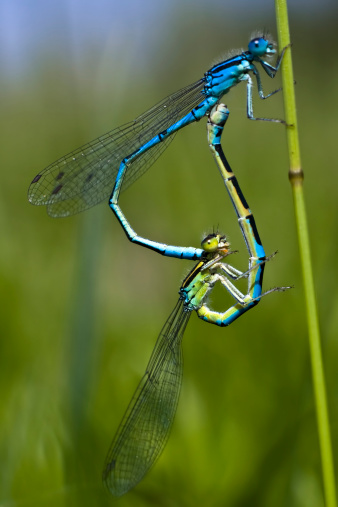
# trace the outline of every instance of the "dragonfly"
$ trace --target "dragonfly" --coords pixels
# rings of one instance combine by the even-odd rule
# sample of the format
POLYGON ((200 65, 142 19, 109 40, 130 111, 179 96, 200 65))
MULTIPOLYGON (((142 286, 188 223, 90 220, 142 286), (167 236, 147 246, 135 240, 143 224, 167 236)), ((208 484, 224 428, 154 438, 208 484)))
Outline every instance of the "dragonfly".
POLYGON ((253 81, 251 74, 256 79, 259 98, 265 99, 275 94, 280 88, 266 95, 264 94, 258 64, 270 78, 274 78, 281 64, 285 52, 288 46, 284 47, 273 66, 266 60, 276 55, 274 43, 267 33, 257 33, 252 36, 247 49, 215 65, 205 73, 202 78, 169 96, 132 121, 115 129, 62 157, 38 174, 31 182, 28 193, 29 200, 33 205, 46 205, 48 214, 53 217, 66 217, 83 211, 109 198, 109 205, 122 226, 129 240, 167 256, 181 257, 182 253, 188 259, 195 260, 203 256, 202 249, 186 249, 178 247, 171 248, 167 245, 141 237, 132 228, 118 204, 120 192, 126 189, 148 169, 169 145, 178 130, 209 115, 211 110, 230 89, 241 82, 247 82, 247 117, 252 120, 260 120, 285 123, 282 119, 260 118, 254 116, 252 95, 253 81))
POLYGON ((262 293, 263 275, 265 264, 271 257, 266 257, 254 219, 236 178, 223 152, 220 142, 224 126, 229 114, 227 107, 220 103, 211 110, 207 124, 209 145, 220 172, 237 215, 238 222, 244 238, 249 255, 249 267, 245 273, 222 261, 233 252, 226 237, 218 232, 210 234, 201 242, 203 255, 184 280, 180 289, 178 302, 161 330, 143 377, 135 392, 114 438, 107 456, 103 473, 103 479, 111 493, 116 496, 121 496, 138 484, 160 455, 167 441, 174 418, 178 402, 182 380, 182 341, 185 330, 193 310, 206 322, 222 326, 227 326, 258 303, 263 296, 277 290, 285 290, 289 287, 278 287, 262 293), (233 305, 223 312, 218 312, 210 309, 207 303, 208 295, 219 281, 235 300, 233 305), (244 294, 232 283, 242 278, 247 278, 247 293, 244 294))

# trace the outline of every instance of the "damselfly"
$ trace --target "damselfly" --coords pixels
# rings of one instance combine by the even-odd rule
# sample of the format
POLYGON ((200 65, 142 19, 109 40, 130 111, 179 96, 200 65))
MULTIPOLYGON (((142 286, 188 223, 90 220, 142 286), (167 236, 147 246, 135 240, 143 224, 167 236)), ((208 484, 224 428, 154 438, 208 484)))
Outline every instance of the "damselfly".
POLYGON ((262 296, 275 290, 283 290, 287 288, 277 288, 262 294, 263 271, 267 260, 256 226, 255 221, 221 147, 220 141, 224 125, 228 116, 228 109, 221 104, 212 108, 207 125, 209 145, 220 171, 236 212, 249 254, 249 269, 244 273, 221 261, 231 253, 226 237, 218 233, 209 234, 202 242, 202 250, 201 259, 185 279, 179 291, 179 300, 160 333, 145 373, 131 401, 119 427, 108 454, 103 474, 103 478, 112 494, 121 496, 137 484, 147 472, 163 450, 172 425, 177 406, 182 379, 182 354, 181 343, 186 326, 193 310, 205 321, 220 326, 227 326, 245 312, 257 304, 262 296), (206 298, 217 282, 220 282, 235 300, 235 304, 222 313, 211 310, 207 305, 206 298), (236 281, 242 278, 247 278, 247 294, 242 294, 229 279, 236 281))
MULTIPOLYGON (((286 48, 283 49, 274 66, 263 59, 276 54, 273 43, 266 34, 260 33, 255 35, 249 43, 247 50, 215 65, 205 73, 203 78, 171 95, 163 100, 133 121, 115 129, 61 158, 49 166, 35 177, 30 185, 28 195, 30 202, 36 205, 46 205, 49 215, 56 217, 63 217, 78 213, 110 197, 109 204, 120 222, 130 240, 166 255, 180 257, 180 250, 172 250, 165 245, 141 237, 132 229, 118 205, 120 192, 125 189, 146 171, 166 148, 178 130, 208 115, 216 103, 233 87, 243 81, 247 83, 247 115, 249 119, 285 123, 278 119, 256 118, 253 113, 252 96, 253 83, 250 74, 255 76, 260 99, 266 99, 279 90, 264 95, 260 75, 255 64, 260 64, 269 77, 274 78, 279 68, 286 48)), ((187 253, 187 258, 194 259, 197 252, 187 253)))

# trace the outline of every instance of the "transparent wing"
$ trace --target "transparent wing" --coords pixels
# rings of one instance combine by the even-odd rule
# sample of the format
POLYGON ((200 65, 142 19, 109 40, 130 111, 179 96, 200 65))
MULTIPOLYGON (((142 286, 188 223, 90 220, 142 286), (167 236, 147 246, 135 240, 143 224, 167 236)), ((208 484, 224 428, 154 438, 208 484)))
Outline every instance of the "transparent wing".
MULTIPOLYGON (((165 130, 186 114, 203 100, 202 91, 204 87, 204 80, 200 80, 176 92, 163 100, 133 121, 115 129, 61 158, 49 166, 34 178, 29 188, 28 195, 29 201, 36 205, 47 205, 48 214, 55 217, 63 217, 75 214, 108 199, 112 191, 121 161, 159 133, 165 130)), ((152 148, 130 165, 124 179, 122 190, 124 190, 147 170, 166 148, 175 135, 173 135, 152 148)))
POLYGON ((162 451, 168 438, 176 410, 179 396, 182 378, 182 353, 181 344, 183 335, 191 313, 190 311, 185 311, 183 301, 179 300, 163 328, 159 336, 147 367, 146 372, 137 388, 117 431, 108 454, 103 474, 103 478, 112 494, 116 496, 121 496, 138 483, 151 467, 162 451))

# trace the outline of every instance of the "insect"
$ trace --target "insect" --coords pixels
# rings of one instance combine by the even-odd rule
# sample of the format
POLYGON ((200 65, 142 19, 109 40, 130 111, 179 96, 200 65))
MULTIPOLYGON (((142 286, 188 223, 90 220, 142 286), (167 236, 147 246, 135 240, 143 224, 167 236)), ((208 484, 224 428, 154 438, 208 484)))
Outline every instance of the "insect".
POLYGON ((277 290, 285 290, 286 287, 272 289, 262 295, 263 272, 267 258, 256 227, 254 218, 247 204, 236 179, 222 150, 220 142, 223 129, 229 113, 225 105, 219 104, 212 109, 207 123, 209 145, 220 171, 237 215, 238 220, 249 254, 249 269, 244 273, 222 261, 232 253, 229 249, 230 245, 225 237, 218 233, 209 234, 202 242, 202 250, 201 259, 185 279, 180 289, 178 302, 161 331, 142 380, 137 388, 119 427, 108 454, 103 474, 103 478, 112 494, 120 497, 140 481, 161 453, 167 440, 173 421, 177 406, 182 379, 182 351, 181 346, 183 335, 192 311, 196 311, 198 316, 205 321, 220 326, 227 326, 245 312, 256 305, 264 294, 277 290), (217 282, 220 282, 235 300, 235 304, 222 313, 211 310, 207 305, 206 298, 217 282), (244 277, 248 280, 247 293, 241 293, 228 278, 236 281, 244 277))
MULTIPOLYGON (((243 81, 247 83, 247 115, 249 119, 286 123, 278 119, 256 118, 253 113, 252 94, 253 84, 251 74, 255 76, 260 99, 265 99, 276 93, 279 89, 264 96, 260 75, 256 64, 260 65, 269 77, 273 78, 279 69, 286 47, 282 51, 274 66, 264 60, 276 54, 273 43, 267 34, 259 33, 252 38, 247 50, 215 65, 205 73, 203 78, 169 96, 133 121, 115 129, 57 160, 34 178, 29 188, 28 195, 29 201, 36 205, 46 205, 48 214, 54 217, 64 217, 78 213, 110 197, 109 204, 131 241, 169 256, 180 257, 182 249, 170 249, 166 245, 140 237, 131 227, 118 204, 120 192, 125 189, 144 173, 164 151, 178 130, 208 115, 224 94, 228 93, 231 88, 243 81)), ((192 259, 200 258, 203 254, 201 249, 184 250, 185 258, 192 259)))

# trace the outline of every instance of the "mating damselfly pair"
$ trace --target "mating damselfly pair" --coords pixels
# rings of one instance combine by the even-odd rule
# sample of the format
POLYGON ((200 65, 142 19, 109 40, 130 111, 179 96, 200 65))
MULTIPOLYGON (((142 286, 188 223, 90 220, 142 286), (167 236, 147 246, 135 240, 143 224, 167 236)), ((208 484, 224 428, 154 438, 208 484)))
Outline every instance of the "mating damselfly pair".
POLYGON ((260 76, 256 63, 260 64, 269 77, 274 78, 279 68, 286 48, 283 49, 274 66, 263 60, 277 52, 267 35, 257 34, 251 39, 247 50, 217 64, 204 74, 203 78, 171 95, 131 122, 111 131, 61 158, 34 178, 29 189, 29 200, 34 204, 47 206, 48 213, 55 217, 65 217, 82 211, 110 197, 109 204, 131 241, 167 256, 199 261, 182 284, 179 300, 161 332, 144 376, 120 425, 108 455, 104 471, 104 479, 113 494, 122 495, 139 482, 162 451, 168 436, 176 409, 182 377, 181 342, 186 325, 193 309, 204 321, 222 326, 228 325, 245 312, 257 304, 262 296, 263 271, 267 258, 260 240, 254 219, 221 148, 220 139, 229 111, 219 100, 234 86, 243 81, 247 84, 247 115, 249 119, 286 123, 280 119, 256 118, 253 113, 252 94, 253 84, 251 74, 255 76, 260 99, 266 99, 279 90, 264 95, 260 76), (224 258, 231 254, 226 237, 218 233, 210 234, 202 243, 202 248, 169 246, 140 236, 133 230, 118 204, 120 192, 125 189, 149 168, 169 144, 177 131, 203 118, 208 117, 208 142, 229 193, 249 254, 249 268, 244 273, 223 262, 224 258), (221 283, 235 300, 235 304, 223 313, 213 311, 206 305, 206 298, 217 282, 221 283), (247 294, 242 294, 229 279, 236 280, 244 277, 248 280, 247 294))

